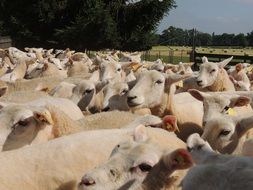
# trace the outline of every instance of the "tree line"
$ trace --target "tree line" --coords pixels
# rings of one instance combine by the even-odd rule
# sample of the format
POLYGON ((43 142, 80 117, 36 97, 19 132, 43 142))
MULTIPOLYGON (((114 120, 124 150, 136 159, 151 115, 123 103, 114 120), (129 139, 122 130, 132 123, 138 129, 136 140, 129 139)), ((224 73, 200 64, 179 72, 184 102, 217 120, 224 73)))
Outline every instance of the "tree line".
POLYGON ((37 46, 48 48, 52 47, 57 48, 69 47, 78 50, 98 50, 108 48, 133 51, 150 49, 153 45, 155 41, 155 37, 154 32, 160 21, 170 10, 176 7, 175 0, 144 0, 133 2, 126 0, 39 0, 1 0, 0 5, 0 35, 10 35, 16 47, 37 46))
MULTIPOLYGON (((253 31, 246 34, 241 33, 239 34, 227 34, 229 33, 217 34, 213 33, 211 34, 198 31, 196 31, 195 34, 195 42, 196 46, 238 46, 242 47, 253 46, 253 31)), ((192 46, 193 44, 193 40, 194 30, 185 30, 181 28, 170 26, 159 35, 156 36, 156 45, 165 45, 186 46, 192 46)))

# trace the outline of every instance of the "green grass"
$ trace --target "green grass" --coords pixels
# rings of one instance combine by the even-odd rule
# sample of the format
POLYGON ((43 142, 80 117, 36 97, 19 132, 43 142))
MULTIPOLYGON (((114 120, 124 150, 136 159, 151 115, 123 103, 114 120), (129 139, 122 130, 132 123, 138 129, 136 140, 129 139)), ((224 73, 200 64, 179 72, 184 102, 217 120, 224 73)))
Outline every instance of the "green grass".
POLYGON ((175 56, 171 57, 163 55, 160 56, 160 57, 156 55, 152 55, 150 54, 148 55, 142 55, 142 60, 153 61, 157 60, 159 58, 163 60, 163 62, 167 63, 178 64, 180 62, 190 62, 190 58, 188 57, 175 56))
MULTIPOLYGON (((147 52, 148 56, 142 56, 142 58, 149 61, 153 61, 157 59, 158 58, 162 58, 164 62, 176 64, 180 62, 180 61, 185 62, 189 62, 190 57, 189 53, 191 52, 192 48, 193 47, 181 46, 155 46, 149 51, 147 52)), ((251 47, 244 48, 238 47, 197 47, 196 50, 199 53, 215 54, 232 55, 246 55, 253 56, 253 48, 251 47)))

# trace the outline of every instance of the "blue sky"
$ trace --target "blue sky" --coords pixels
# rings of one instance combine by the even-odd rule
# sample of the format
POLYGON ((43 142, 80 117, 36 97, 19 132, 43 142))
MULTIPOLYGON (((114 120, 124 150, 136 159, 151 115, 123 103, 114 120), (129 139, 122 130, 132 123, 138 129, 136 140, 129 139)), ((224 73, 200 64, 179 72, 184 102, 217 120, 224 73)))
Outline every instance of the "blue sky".
POLYGON ((177 8, 170 11, 168 16, 164 17, 159 26, 156 32, 160 33, 170 25, 182 28, 187 29, 197 28, 197 30, 210 33, 215 32, 216 34, 227 33, 234 33, 236 34, 241 33, 245 33, 253 31, 253 0, 176 0, 177 8))

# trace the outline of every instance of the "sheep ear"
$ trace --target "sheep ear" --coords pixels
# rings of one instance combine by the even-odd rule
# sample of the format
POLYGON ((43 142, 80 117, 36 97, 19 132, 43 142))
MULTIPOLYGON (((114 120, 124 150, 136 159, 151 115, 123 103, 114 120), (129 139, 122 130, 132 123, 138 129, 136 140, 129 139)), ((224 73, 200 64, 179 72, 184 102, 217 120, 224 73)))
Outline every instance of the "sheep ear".
POLYGON ((189 78, 193 75, 188 73, 186 74, 181 75, 179 74, 165 74, 166 79, 170 81, 168 82, 172 83, 170 84, 178 82, 185 79, 189 78))
POLYGON ((249 130, 253 128, 253 117, 246 117, 248 118, 243 118, 240 120, 239 121, 237 125, 236 126, 237 135, 240 137, 243 135, 249 130))
POLYGON ((139 142, 144 142, 148 139, 147 130, 145 126, 144 125, 140 125, 136 127, 134 131, 133 138, 134 136, 134 141, 139 142))
POLYGON ((240 107, 248 105, 250 102, 251 101, 250 98, 243 96, 239 96, 241 97, 235 97, 230 99, 231 103, 230 104, 231 109, 233 107, 240 107))
POLYGON ((208 58, 204 56, 203 58, 202 56, 202 61, 203 63, 207 63, 208 62, 208 58))
POLYGON ((232 62, 233 56, 229 58, 222 61, 218 63, 217 63, 220 68, 224 68, 231 60, 232 62))
POLYGON ((164 117, 163 120, 163 128, 166 130, 170 132, 173 132, 178 131, 179 133, 179 129, 177 125, 177 120, 176 116, 170 115, 168 115, 164 117))
POLYGON ((108 83, 109 85, 109 80, 105 80, 105 81, 98 82, 95 84, 96 92, 97 93, 101 91, 108 83))
POLYGON ((28 52, 30 49, 31 48, 25 47, 24 50, 28 52))
POLYGON ((45 62, 42 70, 45 71, 48 69, 48 63, 46 61, 46 64, 45 62))
POLYGON ((202 92, 199 91, 194 89, 189 89, 188 92, 195 98, 200 101, 203 101, 205 97, 211 96, 209 94, 202 92))
POLYGON ((35 119, 41 122, 48 123, 52 125, 54 123, 52 117, 51 118, 51 113, 46 109, 43 109, 35 111, 33 113, 35 119))
POLYGON ((2 97, 5 93, 6 95, 6 93, 8 89, 8 87, 6 86, 2 87, 0 89, 0 97, 2 97))
POLYGON ((187 150, 183 149, 178 149, 174 151, 163 156, 163 161, 168 168, 183 169, 185 169, 190 168, 193 164, 193 160, 190 154, 187 150))
POLYGON ((89 79, 90 81, 94 81, 95 82, 99 81, 99 71, 97 70, 95 70, 92 74, 90 78, 89 79))
POLYGON ((192 67, 195 63, 193 62, 189 62, 191 63, 187 63, 187 67, 188 66, 192 67))
POLYGON ((47 52, 51 54, 53 53, 54 49, 49 49, 47 52))

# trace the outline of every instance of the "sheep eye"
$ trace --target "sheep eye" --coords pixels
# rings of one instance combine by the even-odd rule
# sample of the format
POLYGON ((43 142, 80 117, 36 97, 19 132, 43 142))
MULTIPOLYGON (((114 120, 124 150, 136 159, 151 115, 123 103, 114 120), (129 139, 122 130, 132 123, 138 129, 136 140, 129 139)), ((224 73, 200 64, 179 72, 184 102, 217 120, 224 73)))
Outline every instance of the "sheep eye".
POLYGON ((229 111, 227 110, 231 107, 225 106, 223 110, 223 112, 229 111))
POLYGON ((121 70, 121 68, 118 68, 117 71, 120 72, 121 70))
POLYGON ((20 120, 18 123, 18 125, 23 126, 21 127, 26 127, 28 123, 28 121, 24 120, 20 120))
POLYGON ((220 136, 226 136, 231 132, 227 130, 223 130, 220 132, 220 136))
POLYGON ((163 81, 162 80, 158 80, 154 83, 159 84, 163 83, 163 81))
POLYGON ((212 73, 216 71, 216 69, 212 69, 210 73, 212 73))
POLYGON ((142 172, 149 172, 152 168, 153 167, 148 164, 144 163, 143 163, 138 166, 142 172))
POLYGON ((121 92, 122 95, 127 93, 129 91, 125 89, 121 92))
POLYGON ((197 145, 197 150, 201 150, 203 146, 204 145, 199 145, 198 147, 197 145))
POLYGON ((92 91, 92 89, 89 89, 85 90, 85 93, 91 93, 92 91))

